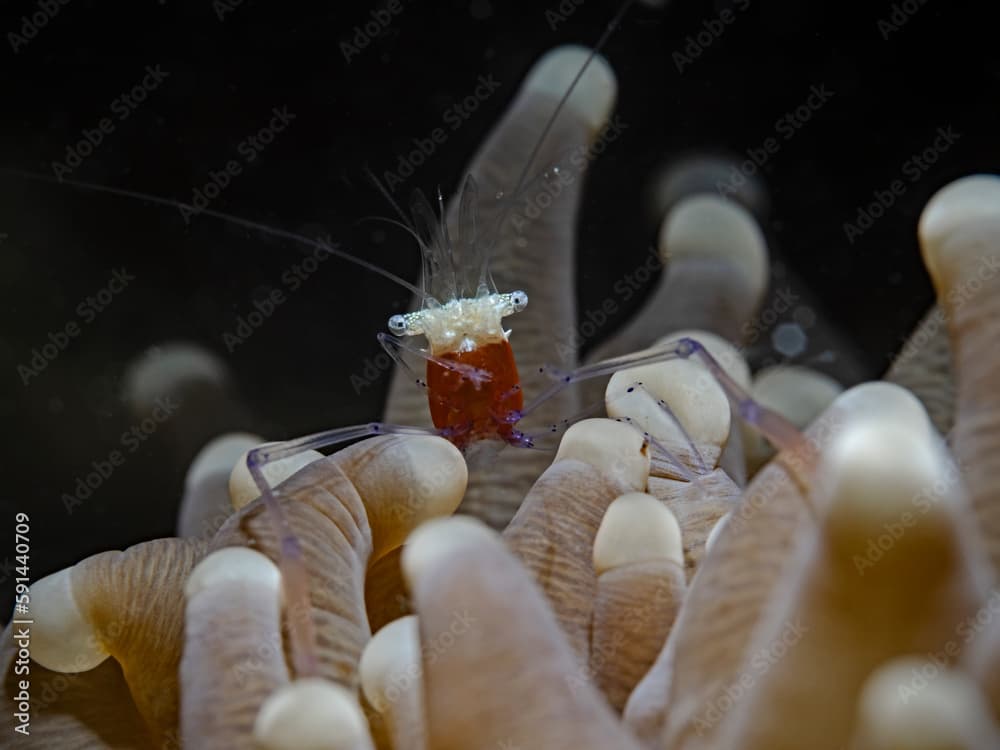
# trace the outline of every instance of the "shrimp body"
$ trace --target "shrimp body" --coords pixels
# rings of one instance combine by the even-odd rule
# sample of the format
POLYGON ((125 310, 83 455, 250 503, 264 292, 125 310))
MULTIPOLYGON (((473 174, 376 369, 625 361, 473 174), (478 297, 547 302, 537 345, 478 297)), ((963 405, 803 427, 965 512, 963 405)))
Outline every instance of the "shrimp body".
POLYGON ((523 408, 523 396, 513 351, 508 340, 504 339, 465 351, 452 352, 442 355, 441 359, 474 368, 489 375, 487 382, 478 382, 461 371, 448 368, 434 361, 427 362, 428 398, 432 420, 435 426, 443 431, 459 449, 464 449, 473 441, 484 439, 499 439, 508 443, 519 443, 520 433, 514 427, 511 417, 523 408))
POLYGON ((426 384, 432 421, 441 434, 463 450, 473 441, 493 439, 521 445, 524 435, 514 428, 523 406, 523 396, 513 351, 502 323, 503 318, 525 308, 528 296, 522 291, 502 294, 485 290, 475 297, 454 299, 443 305, 432 303, 419 311, 391 317, 389 327, 395 334, 424 335, 429 346, 423 354, 427 357, 426 384))

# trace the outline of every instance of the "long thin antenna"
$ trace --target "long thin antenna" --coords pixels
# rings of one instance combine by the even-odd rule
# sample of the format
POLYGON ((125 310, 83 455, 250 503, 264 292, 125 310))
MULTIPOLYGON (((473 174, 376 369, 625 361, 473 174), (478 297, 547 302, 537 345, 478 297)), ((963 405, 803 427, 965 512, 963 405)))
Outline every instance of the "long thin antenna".
POLYGON ((364 168, 365 174, 397 213, 401 217, 403 224, 410 228, 412 233, 416 234, 411 218, 405 213, 391 194, 381 183, 370 167, 366 164, 364 168))
MULTIPOLYGON (((370 262, 340 250, 326 243, 319 242, 299 234, 270 226, 232 214, 208 208, 197 208, 179 201, 141 192, 73 179, 52 177, 29 171, 0 167, 0 174, 7 174, 38 182, 65 185, 79 189, 134 199, 173 208, 186 209, 196 214, 203 214, 228 223, 318 249, 373 272, 399 285, 423 299, 425 295, 424 291, 402 278, 370 262)), ((605 29, 555 108, 530 153, 507 204, 508 209, 512 207, 529 174, 530 170, 557 118, 593 59, 603 48, 635 0, 625 0, 605 29)), ((364 171, 401 218, 403 224, 415 234, 411 219, 401 208, 367 165, 364 171)), ((508 211, 502 211, 496 225, 497 230, 505 219, 508 211)), ((489 274, 489 260, 484 265, 485 274, 489 274)))
POLYGON ((492 230, 488 238, 484 267, 486 275, 490 275, 490 268, 493 252, 500 237, 502 226, 514 208, 520 192, 524 187, 531 169, 559 115, 593 60, 601 51, 621 22, 635 0, 625 0, 604 30, 565 92, 558 102, 552 114, 547 121, 533 147, 510 196, 506 198, 493 224, 492 230))
POLYGON ((379 221, 393 225, 409 233, 417 243, 421 242, 419 236, 407 225, 401 222, 388 217, 378 216, 363 216, 355 222, 355 225, 367 222, 379 221))
POLYGON ((235 215, 207 208, 197 208, 176 200, 164 198, 146 193, 70 179, 59 179, 36 173, 8 168, 0 168, 0 174, 8 174, 34 181, 53 184, 62 184, 79 189, 125 197, 164 206, 187 209, 196 214, 203 214, 231 224, 258 231, 267 235, 291 241, 321 250, 373 272, 399 285, 423 298, 425 293, 416 286, 396 275, 370 262, 340 250, 328 243, 320 242, 299 234, 267 225, 235 215))
POLYGON ((543 129, 528 158, 512 193, 512 200, 516 198, 526 179, 548 135, 565 105, 594 58, 599 54, 621 22, 635 0, 625 0, 596 43, 591 50, 580 69, 576 74, 570 85, 557 104, 555 109, 543 129))

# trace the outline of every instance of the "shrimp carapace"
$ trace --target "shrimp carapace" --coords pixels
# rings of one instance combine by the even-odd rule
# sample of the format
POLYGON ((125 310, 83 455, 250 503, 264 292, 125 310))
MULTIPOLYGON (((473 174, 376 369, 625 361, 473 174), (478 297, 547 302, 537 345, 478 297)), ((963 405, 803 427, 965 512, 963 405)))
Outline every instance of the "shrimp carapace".
POLYGON ((523 397, 516 365, 510 343, 505 339, 466 351, 458 351, 442 355, 441 359, 472 367, 489 375, 485 382, 473 380, 461 371, 450 369, 434 361, 427 362, 427 381, 430 410, 434 426, 445 432, 456 446, 463 450, 471 442, 482 439, 497 438, 509 443, 520 443, 521 434, 512 424, 523 406, 523 397))
POLYGON ((502 324, 502 318, 524 309, 528 297, 522 290, 505 294, 493 293, 470 298, 455 299, 443 305, 429 305, 418 311, 391 317, 389 328, 396 334, 425 336, 428 342, 427 380, 428 398, 432 420, 435 426, 458 447, 464 449, 469 443, 484 439, 497 439, 510 443, 521 443, 522 435, 514 427, 523 405, 523 396, 513 352, 502 324))

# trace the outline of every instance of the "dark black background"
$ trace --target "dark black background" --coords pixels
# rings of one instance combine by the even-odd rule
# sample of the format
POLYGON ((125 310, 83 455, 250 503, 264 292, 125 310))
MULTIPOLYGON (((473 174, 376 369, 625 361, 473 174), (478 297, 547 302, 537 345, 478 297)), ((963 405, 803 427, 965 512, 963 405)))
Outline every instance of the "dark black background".
MULTIPOLYGON (((276 438, 378 418, 388 378, 356 394, 349 381, 379 349, 374 337, 390 314, 403 310, 409 296, 395 285, 346 264, 328 260, 247 342, 228 353, 221 336, 303 256, 300 248, 201 216, 187 226, 177 210, 0 174, 0 246, 3 473, 0 533, 4 612, 9 606, 14 511, 30 513, 33 579, 92 553, 172 533, 186 463, 198 448, 196 437, 239 426, 276 438), (193 407, 174 418, 189 430, 160 429, 71 516, 59 498, 137 421, 120 400, 125 365, 148 347, 172 340, 195 341, 223 358, 232 372, 231 394, 246 410, 193 407), (44 372, 24 386, 16 370, 121 265, 137 278, 44 372)), ((267 123, 272 107, 287 106, 297 119, 211 206, 297 232, 329 231, 344 247, 412 280, 418 251, 402 232, 355 224, 363 216, 392 214, 362 173, 367 164, 380 175, 441 123, 443 111, 472 92, 480 75, 491 74, 503 84, 400 189, 454 190, 468 158, 507 105, 533 61, 556 44, 594 42, 616 10, 612 3, 587 1, 553 30, 545 12, 559 3, 406 2, 382 34, 348 64, 340 48, 377 6, 366 2, 296 6, 246 0, 220 21, 210 2, 105 4, 71 0, 15 55, 7 39, 0 47, 0 166, 48 174, 82 132, 109 114, 112 100, 141 80, 146 66, 159 64, 170 76, 71 176, 182 200, 236 153, 237 143, 267 123)), ((629 129, 592 167, 582 213, 577 283, 583 311, 602 302, 611 281, 633 269, 653 238, 654 225, 643 211, 643 192, 657 165, 697 150, 743 154, 775 133, 775 120, 804 102, 811 84, 824 84, 836 94, 762 169, 772 208, 764 223, 776 265, 799 280, 822 322, 850 343, 832 355, 859 363, 859 376, 877 377, 933 297, 916 245, 915 226, 921 207, 937 188, 963 174, 1000 168, 997 48, 987 5, 930 0, 885 39, 877 21, 891 17, 892 4, 873 3, 854 11, 842 3, 753 0, 682 73, 673 56, 729 3, 679 1, 658 12, 636 5, 604 49, 620 81, 618 110, 629 129), (858 241, 848 244, 842 225, 901 173, 904 161, 932 144, 937 128, 950 126, 962 136, 858 241)), ((18 32, 37 2, 10 0, 0 30, 18 32)), ((641 302, 636 297, 603 330, 609 333, 641 302)), ((772 355, 765 340, 752 353, 759 363, 772 355)))

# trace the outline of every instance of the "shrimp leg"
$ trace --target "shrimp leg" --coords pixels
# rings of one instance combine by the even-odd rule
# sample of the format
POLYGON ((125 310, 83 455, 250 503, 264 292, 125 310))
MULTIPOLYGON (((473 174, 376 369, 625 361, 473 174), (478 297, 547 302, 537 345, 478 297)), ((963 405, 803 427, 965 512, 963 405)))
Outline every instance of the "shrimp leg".
MULTIPOLYGON (((488 370, 434 356, 427 351, 408 344, 402 339, 387 333, 379 332, 376 337, 385 350, 397 363, 401 363, 408 370, 412 372, 411 368, 403 362, 399 354, 399 350, 404 350, 429 362, 433 362, 445 369, 456 372, 467 378, 475 384, 477 388, 491 379, 492 375, 488 370)), ((426 385, 421 381, 417 380, 419 385, 426 385)))
MULTIPOLYGON (((647 393, 667 415, 671 419, 687 442, 692 455, 698 463, 697 474, 703 475, 708 473, 704 460, 683 425, 664 400, 658 399, 644 387, 643 383, 637 381, 629 387, 628 393, 638 388, 647 393)), ((695 475, 691 471, 670 449, 663 445, 647 432, 643 432, 644 439, 663 456, 673 464, 679 475, 689 481, 694 481, 695 475)), ((549 431, 553 433, 568 427, 606 405, 603 399, 594 403, 578 414, 561 420, 557 423, 550 423, 549 431)), ((515 423, 519 420, 519 412, 511 412, 505 418, 506 422, 515 423)), ((535 440, 528 435, 522 447, 535 447, 535 440)), ((617 419, 632 424, 630 416, 617 419)))
POLYGON ((557 380, 520 411, 519 418, 526 416, 543 403, 570 385, 587 379, 609 375, 619 370, 676 359, 686 359, 694 355, 707 367, 724 391, 735 413, 771 442, 780 450, 790 449, 799 445, 803 437, 798 429, 782 416, 754 401, 744 389, 725 373, 721 366, 698 341, 685 337, 666 347, 629 354, 590 364, 568 371, 563 371, 553 367, 542 367, 538 370, 557 380))
MULTIPOLYGON (((701 454, 698 449, 697 445, 673 410, 664 399, 658 398, 646 388, 641 381, 636 381, 626 389, 628 393, 638 390, 646 394, 655 402, 671 421, 680 433, 697 464, 695 468, 699 475, 708 474, 708 469, 701 454)), ((690 472, 684 465, 673 453, 646 434, 647 438, 656 449, 667 456, 676 466, 680 468, 683 474, 691 477, 690 472)), ((631 418, 625 417, 626 421, 631 421, 631 418)))
POLYGON ((267 464, 312 449, 317 449, 364 437, 387 434, 440 435, 440 431, 431 429, 373 422, 365 424, 329 430, 282 442, 267 444, 251 450, 247 455, 247 467, 261 494, 280 542, 280 558, 279 565, 282 575, 293 664, 297 677, 316 676, 317 664, 314 623, 311 616, 309 582, 301 547, 275 494, 263 473, 263 467, 267 464))

